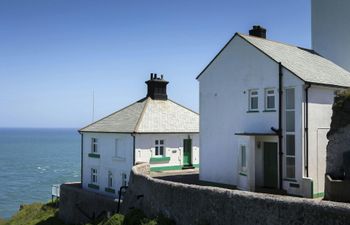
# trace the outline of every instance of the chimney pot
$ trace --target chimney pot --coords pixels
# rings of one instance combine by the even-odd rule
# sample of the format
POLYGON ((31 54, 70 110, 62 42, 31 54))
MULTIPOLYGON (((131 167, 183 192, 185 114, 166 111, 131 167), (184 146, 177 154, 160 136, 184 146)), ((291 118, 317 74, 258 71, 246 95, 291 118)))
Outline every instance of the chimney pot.
POLYGON ((250 30, 249 31, 249 35, 262 38, 266 39, 266 34, 267 30, 261 26, 259 25, 254 25, 252 29, 250 30))

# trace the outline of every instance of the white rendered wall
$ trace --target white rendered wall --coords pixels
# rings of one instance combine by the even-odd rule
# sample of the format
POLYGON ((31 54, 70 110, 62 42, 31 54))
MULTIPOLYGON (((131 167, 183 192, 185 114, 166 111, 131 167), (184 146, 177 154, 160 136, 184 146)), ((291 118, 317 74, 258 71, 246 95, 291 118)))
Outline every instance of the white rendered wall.
POLYGON ((115 196, 122 185, 122 173, 126 173, 128 179, 133 162, 133 138, 131 134, 99 133, 83 133, 83 188, 93 191, 108 195, 114 195, 105 191, 105 189, 108 185, 108 171, 112 171, 114 180, 113 188, 116 192, 115 196), (96 168, 98 171, 98 179, 99 191, 88 187, 88 184, 91 183, 91 168, 96 168), (93 158, 88 156, 89 153, 91 153, 91 138, 98 138, 98 153, 100 156, 100 158, 93 158), (118 149, 123 150, 125 154, 125 158, 117 158, 115 155, 115 140, 118 139, 118 149))
POLYGON ((346 0, 312 0, 312 45, 313 49, 323 56, 327 58, 346 69, 350 71, 350 12, 350 1, 346 0))
POLYGON ((150 157, 155 157, 154 152, 155 154, 155 140, 164 140, 165 146, 165 157, 170 157, 170 161, 163 162, 159 162, 151 163, 151 168, 160 167, 166 167, 183 166, 183 143, 184 139, 188 139, 190 137, 192 140, 192 164, 197 165, 199 164, 199 139, 198 134, 137 134, 136 137, 136 141, 135 162, 150 162, 150 157))
MULTIPOLYGON (((240 178, 238 175, 238 145, 236 133, 248 132, 267 133, 272 133, 271 127, 278 128, 278 95, 276 95, 276 112, 264 112, 264 92, 266 88, 274 88, 278 91, 278 73, 279 69, 278 64, 261 52, 237 36, 232 41, 199 78, 200 86, 200 145, 201 149, 200 156, 201 163, 200 172, 200 179, 208 181, 243 186, 242 182, 238 183, 240 178), (259 89, 259 113, 248 113, 248 89, 259 89)), ((283 83, 284 87, 291 87, 295 88, 296 116, 295 120, 296 138, 296 179, 298 182, 302 180, 302 149, 303 125, 302 114, 303 108, 302 104, 303 98, 303 82, 287 70, 283 68, 283 83)), ((288 181, 283 183, 285 187, 289 185, 288 181)))
POLYGON ((326 135, 330 127, 331 122, 332 110, 332 106, 334 101, 335 91, 338 89, 316 86, 312 86, 309 90, 309 176, 313 181, 313 193, 315 194, 324 192, 324 178, 326 162, 326 148, 328 141, 326 135))

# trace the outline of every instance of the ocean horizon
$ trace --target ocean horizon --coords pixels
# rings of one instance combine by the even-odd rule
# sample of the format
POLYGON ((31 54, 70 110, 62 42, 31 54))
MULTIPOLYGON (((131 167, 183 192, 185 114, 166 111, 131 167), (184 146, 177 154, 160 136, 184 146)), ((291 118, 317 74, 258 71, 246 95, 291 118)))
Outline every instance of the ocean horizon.
POLYGON ((36 202, 46 202, 51 200, 51 188, 53 184, 60 184, 66 182, 73 182, 80 181, 80 136, 77 128, 0 128, 0 165, 2 169, 0 173, 0 217, 5 219, 10 217, 19 210, 20 205, 36 202))

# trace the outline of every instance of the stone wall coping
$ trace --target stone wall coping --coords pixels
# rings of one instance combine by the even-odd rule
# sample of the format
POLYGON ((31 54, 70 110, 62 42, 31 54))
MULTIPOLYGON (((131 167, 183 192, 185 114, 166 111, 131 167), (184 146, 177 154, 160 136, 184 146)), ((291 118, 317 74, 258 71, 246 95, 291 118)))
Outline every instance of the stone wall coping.
POLYGON ((342 211, 347 214, 350 214, 350 203, 345 203, 335 202, 323 200, 315 200, 298 197, 277 195, 271 194, 259 193, 237 190, 232 190, 219 187, 206 186, 202 186, 193 184, 187 184, 169 181, 162 180, 154 178, 149 175, 149 169, 150 167, 148 163, 141 163, 132 167, 132 172, 134 176, 140 176, 150 182, 171 186, 175 188, 176 187, 179 191, 182 189, 189 189, 201 191, 207 191, 221 195, 223 194, 229 196, 239 196, 245 198, 254 199, 258 201, 260 200, 273 202, 277 203, 300 204, 308 205, 315 208, 319 207, 328 211, 336 210, 337 212, 342 211))

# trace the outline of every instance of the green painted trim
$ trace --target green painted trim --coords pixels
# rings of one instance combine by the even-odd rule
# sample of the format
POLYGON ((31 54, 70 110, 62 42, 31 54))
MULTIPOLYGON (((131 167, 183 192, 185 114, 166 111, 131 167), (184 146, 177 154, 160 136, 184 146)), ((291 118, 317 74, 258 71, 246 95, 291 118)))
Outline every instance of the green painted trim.
POLYGON ((88 184, 88 187, 94 189, 99 190, 99 186, 94 184, 88 184))
POLYGON ((313 197, 313 192, 314 194, 313 189, 313 180, 311 180, 311 190, 310 194, 311 192, 311 197, 313 197))
POLYGON ((170 157, 166 157, 162 156, 164 157, 151 157, 150 159, 150 163, 157 162, 165 162, 170 161, 170 157))
POLYGON ((107 192, 115 194, 115 190, 111 188, 105 188, 105 192, 107 192))
POLYGON ((161 167, 152 167, 151 166, 150 171, 159 171, 174 170, 181 170, 183 166, 165 166, 161 167))
POLYGON ((276 112, 276 110, 265 110, 262 112, 276 112))
POLYGON ((246 176, 247 176, 247 174, 242 172, 240 172, 239 175, 246 176))
POLYGON ((201 164, 193 164, 193 167, 198 168, 199 168, 199 165, 201 164))
POLYGON ((319 198, 324 197, 324 192, 319 193, 313 194, 313 198, 319 198))
POLYGON ((248 110, 247 113, 259 113, 258 109, 257 111, 255 110, 251 110, 253 111, 248 110))
POLYGON ((100 158, 100 155, 95 153, 89 153, 88 156, 92 158, 100 158))

